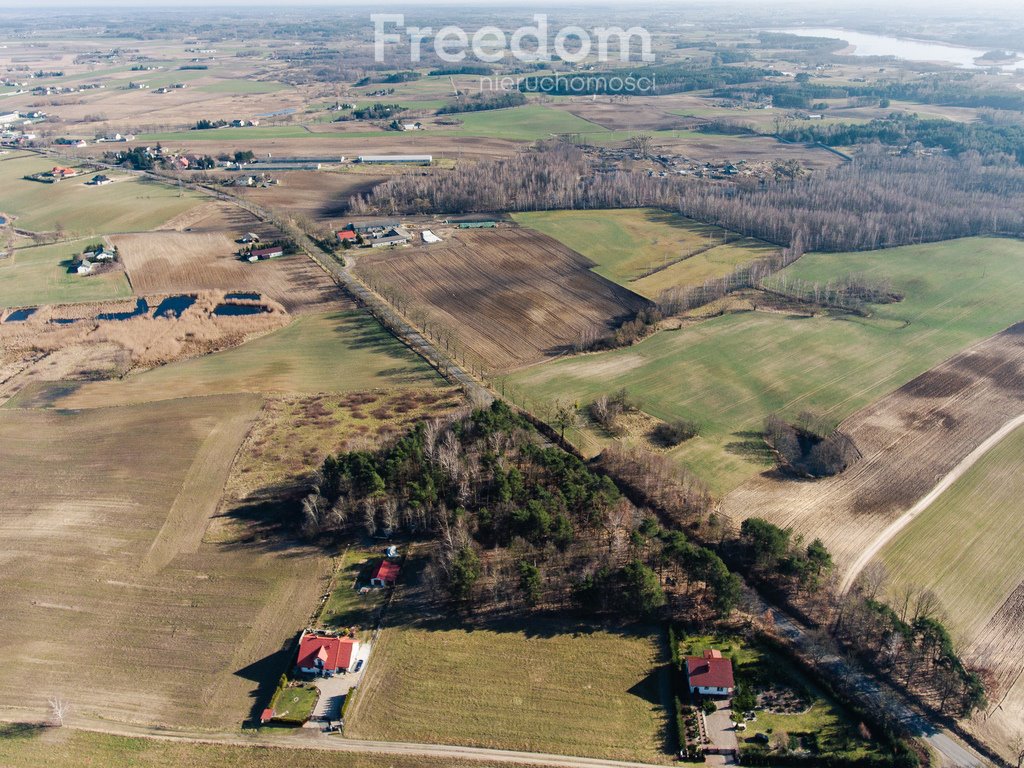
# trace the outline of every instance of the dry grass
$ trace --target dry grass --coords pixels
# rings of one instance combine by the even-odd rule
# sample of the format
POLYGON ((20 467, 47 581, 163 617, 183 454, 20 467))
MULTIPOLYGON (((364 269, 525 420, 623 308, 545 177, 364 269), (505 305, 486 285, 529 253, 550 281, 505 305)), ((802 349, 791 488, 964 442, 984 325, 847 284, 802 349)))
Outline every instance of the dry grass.
POLYGON ((361 312, 339 312, 317 315, 302 315, 284 328, 235 348, 196 359, 173 363, 114 382, 90 382, 56 399, 55 404, 66 408, 90 408, 223 393, 251 392, 265 394, 308 394, 435 386, 443 381, 422 360, 400 344, 373 319, 361 312))
POLYGON ((667 763, 664 747, 668 718, 662 696, 663 681, 658 669, 668 669, 655 631, 605 631, 551 621, 536 620, 509 626, 462 628, 451 625, 390 628, 381 635, 348 725, 348 734, 360 738, 438 742, 667 763))
POLYGON ((462 399, 458 390, 447 388, 360 392, 341 395, 313 395, 270 398, 244 445, 227 489, 228 497, 241 499, 275 488, 293 489, 330 454, 352 450, 372 450, 383 440, 403 433, 424 417, 437 417, 461 405, 462 399))
POLYGON ((273 656, 308 616, 330 566, 323 557, 288 547, 265 547, 257 541, 203 543, 207 521, 216 509, 236 451, 260 408, 260 398, 245 395, 181 400, 142 406, 75 412, 0 410, 0 441, 4 446, 4 472, 0 475, 2 556, 6 577, 0 585, 0 604, 7 619, 0 627, 0 694, 5 702, 41 713, 47 697, 59 691, 84 716, 210 728, 236 725, 249 715, 259 684, 273 684, 284 661, 273 656))
POLYGON ((437 247, 418 247, 359 255, 356 269, 375 285, 386 284, 409 298, 412 307, 426 311, 434 327, 450 331, 474 359, 493 371, 504 371, 565 353, 588 332, 605 332, 618 319, 629 316, 646 303, 642 298, 591 272, 593 263, 545 235, 521 229, 497 229, 477 232, 459 232, 437 247))
MULTIPOLYGON (((243 768, 497 768, 492 764, 483 761, 391 755, 379 755, 319 750, 312 746, 305 748, 277 748, 270 746, 240 746, 205 743, 190 743, 117 736, 83 731, 63 731, 41 730, 29 724, 0 724, 0 762, 6 768, 64 768, 73 765, 77 768, 243 768)), ((530 768, 526 762, 520 768, 530 768)))

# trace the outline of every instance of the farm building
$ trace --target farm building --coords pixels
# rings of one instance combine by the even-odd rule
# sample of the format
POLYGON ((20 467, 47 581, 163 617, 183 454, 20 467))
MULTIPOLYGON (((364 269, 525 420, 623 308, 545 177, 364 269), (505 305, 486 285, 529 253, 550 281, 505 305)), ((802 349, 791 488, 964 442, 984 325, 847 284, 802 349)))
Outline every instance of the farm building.
POLYGON ((401 164, 424 165, 431 165, 433 160, 432 155, 367 155, 357 157, 357 162, 368 164, 401 164))
POLYGON ((337 237, 340 242, 349 241, 356 241, 359 235, 352 229, 345 229, 337 232, 337 237))
POLYGON ((84 261, 79 262, 75 270, 76 274, 81 275, 87 275, 92 273, 94 268, 93 263, 87 260, 82 260, 84 261))
POLYGON ((719 650, 706 650, 702 657, 686 657, 686 670, 688 682, 691 693, 714 696, 728 696, 732 694, 735 685, 732 664, 730 660, 723 657, 719 650))
POLYGON ((409 243, 411 239, 411 235, 405 230, 400 227, 395 227, 382 235, 371 240, 370 244, 372 248, 405 245, 409 243))
POLYGON ((365 235, 380 235, 387 231, 400 226, 400 222, 390 221, 371 221, 367 222, 351 222, 347 228, 357 233, 365 235))
POLYGON ((99 186, 106 185, 114 182, 113 180, 105 175, 100 174, 93 177, 86 185, 99 186))
POLYGON ((265 260, 279 257, 284 255, 283 247, 279 246, 270 246, 270 247, 259 249, 255 249, 250 252, 250 261, 252 256, 259 260, 265 260))
POLYGON ((385 587, 394 586, 397 580, 400 569, 400 564, 386 559, 379 562, 374 568, 371 574, 370 585, 378 587, 385 587))
POLYGON ((254 243, 258 243, 262 240, 259 235, 251 232, 248 232, 240 238, 240 242, 244 244, 254 243))
POLYGON ((296 666, 302 673, 320 675, 342 671, 347 671, 355 662, 360 644, 353 638, 324 635, 304 631, 300 637, 296 666))

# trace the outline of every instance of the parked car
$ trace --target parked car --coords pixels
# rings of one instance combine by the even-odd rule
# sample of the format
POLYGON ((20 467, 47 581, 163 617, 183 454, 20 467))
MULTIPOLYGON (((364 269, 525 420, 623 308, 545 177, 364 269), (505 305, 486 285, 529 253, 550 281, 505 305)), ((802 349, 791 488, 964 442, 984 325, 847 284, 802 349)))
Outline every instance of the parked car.
POLYGON ((364 663, 364 659, 359 659, 356 663, 354 668, 354 672, 359 672, 362 668, 364 663))

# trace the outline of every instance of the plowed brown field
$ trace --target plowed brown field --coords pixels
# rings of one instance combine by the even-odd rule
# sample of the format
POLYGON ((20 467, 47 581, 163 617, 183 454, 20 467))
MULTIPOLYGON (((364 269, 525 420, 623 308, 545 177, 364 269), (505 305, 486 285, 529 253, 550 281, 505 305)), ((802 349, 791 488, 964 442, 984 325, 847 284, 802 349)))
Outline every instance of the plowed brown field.
POLYGON ((565 353, 587 332, 604 331, 647 304, 643 298, 591 272, 592 262, 547 236, 527 230, 499 229, 454 234, 444 245, 359 253, 356 271, 372 283, 388 285, 408 297, 412 306, 425 310, 436 326, 451 330, 464 348, 493 372, 507 371, 565 353))

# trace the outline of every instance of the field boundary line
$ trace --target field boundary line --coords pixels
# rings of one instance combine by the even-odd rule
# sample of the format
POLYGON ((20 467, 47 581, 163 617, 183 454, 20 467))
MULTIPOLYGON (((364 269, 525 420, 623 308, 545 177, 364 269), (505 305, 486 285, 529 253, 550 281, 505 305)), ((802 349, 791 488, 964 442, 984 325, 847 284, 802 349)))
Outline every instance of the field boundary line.
POLYGON ((842 595, 848 592, 857 578, 871 560, 894 538, 915 519, 933 504, 991 450, 1024 423, 1023 413, 1008 422, 977 447, 952 470, 921 499, 886 528, 858 557, 845 574, 840 584, 839 590, 842 595))

